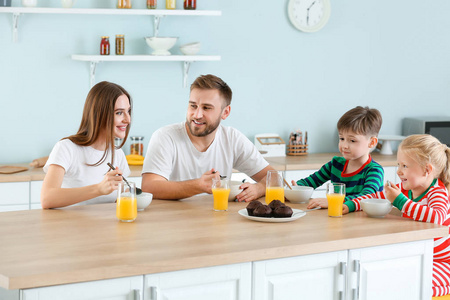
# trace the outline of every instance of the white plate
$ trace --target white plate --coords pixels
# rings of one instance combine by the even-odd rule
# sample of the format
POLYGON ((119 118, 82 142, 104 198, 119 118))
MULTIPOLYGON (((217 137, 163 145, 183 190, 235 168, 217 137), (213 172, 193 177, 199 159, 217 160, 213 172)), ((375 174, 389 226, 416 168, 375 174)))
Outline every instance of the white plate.
POLYGON ((240 215, 250 220, 262 222, 277 223, 294 221, 306 215, 306 212, 303 211, 298 209, 291 209, 293 210, 293 214, 291 217, 287 218, 271 218, 261 217, 249 216, 247 211, 246 209, 242 209, 238 211, 240 215))

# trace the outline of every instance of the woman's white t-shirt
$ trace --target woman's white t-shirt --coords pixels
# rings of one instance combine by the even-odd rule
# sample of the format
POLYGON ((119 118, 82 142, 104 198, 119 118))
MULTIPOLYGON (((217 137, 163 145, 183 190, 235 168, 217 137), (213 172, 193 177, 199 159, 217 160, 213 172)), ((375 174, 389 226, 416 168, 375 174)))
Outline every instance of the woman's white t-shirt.
MULTIPOLYGON (((97 150, 90 146, 80 146, 75 144, 67 138, 56 143, 50 155, 48 160, 43 169, 46 174, 50 165, 58 165, 64 168, 65 172, 61 188, 74 188, 87 186, 96 184, 102 181, 105 175, 110 169, 107 165, 109 161, 123 172, 123 177, 129 177, 130 171, 125 155, 122 149, 115 149, 114 162, 111 162, 111 153, 108 153, 104 162, 97 166, 90 166, 87 164, 94 164, 98 162, 103 155, 103 151, 97 150)), ((110 203, 115 201, 117 197, 117 191, 113 191, 110 195, 104 195, 78 203, 79 205, 87 204, 106 203, 110 203)))

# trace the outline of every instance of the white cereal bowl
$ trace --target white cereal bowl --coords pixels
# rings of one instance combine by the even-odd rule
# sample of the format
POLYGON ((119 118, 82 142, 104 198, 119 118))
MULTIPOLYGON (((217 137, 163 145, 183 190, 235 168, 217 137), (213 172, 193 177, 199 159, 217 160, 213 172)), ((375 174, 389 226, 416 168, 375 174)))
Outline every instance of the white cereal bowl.
POLYGON ((177 43, 178 37, 145 37, 146 42, 149 47, 153 49, 152 55, 159 55, 163 56, 170 55, 172 54, 168 51, 175 45, 176 41, 177 43))
POLYGON ((361 206, 363 211, 370 217, 378 218, 382 218, 390 212, 393 206, 392 205, 390 201, 386 199, 371 198, 369 199, 365 199, 361 200, 361 206))
POLYGON ((230 181, 230 192, 228 200, 231 201, 235 200, 237 195, 243 191, 244 190, 239 188, 243 183, 240 181, 230 181))
POLYGON ((199 52, 200 48, 200 43, 196 42, 196 43, 185 44, 181 46, 180 47, 180 51, 185 55, 195 55, 199 52))
POLYGON ((152 201, 153 195, 150 193, 142 192, 141 194, 137 195, 136 194, 137 202, 137 207, 138 211, 143 211, 146 207, 150 206, 149 205, 152 201))
POLYGON ((291 186, 292 190, 288 188, 285 188, 284 192, 285 194, 285 198, 292 203, 306 203, 310 199, 312 194, 314 190, 312 187, 306 186, 291 186))

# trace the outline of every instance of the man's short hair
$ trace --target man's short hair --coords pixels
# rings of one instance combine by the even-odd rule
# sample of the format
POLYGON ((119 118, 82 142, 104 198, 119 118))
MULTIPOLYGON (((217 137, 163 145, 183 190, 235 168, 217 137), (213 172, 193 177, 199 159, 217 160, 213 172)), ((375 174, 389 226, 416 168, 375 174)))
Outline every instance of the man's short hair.
POLYGON ((344 131, 351 131, 358 134, 369 136, 377 136, 381 127, 382 123, 382 117, 380 112, 376 109, 367 107, 358 106, 346 112, 339 120, 337 126, 339 132, 344 131))
POLYGON ((225 107, 231 104, 232 95, 232 91, 228 85, 220 78, 214 75, 209 74, 207 75, 202 75, 197 78, 191 85, 190 90, 197 89, 209 90, 210 89, 218 90, 221 95, 225 101, 225 107))

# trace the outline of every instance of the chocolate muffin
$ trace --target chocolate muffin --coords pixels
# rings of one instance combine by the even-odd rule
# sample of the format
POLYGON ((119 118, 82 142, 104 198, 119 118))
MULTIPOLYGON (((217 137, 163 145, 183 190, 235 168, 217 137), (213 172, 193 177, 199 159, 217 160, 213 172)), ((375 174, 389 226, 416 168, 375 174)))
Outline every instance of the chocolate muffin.
POLYGON ((288 218, 292 216, 293 212, 293 210, 288 206, 282 206, 278 207, 274 210, 273 215, 276 218, 288 218))
POLYGON ((274 200, 269 203, 269 207, 274 211, 276 208, 280 207, 285 206, 285 204, 279 200, 274 200))
POLYGON ((258 207, 262 205, 263 205, 260 201, 256 200, 252 201, 248 204, 246 208, 249 216, 253 216, 254 210, 258 207))
POLYGON ((268 217, 268 218, 272 216, 272 209, 267 205, 260 205, 253 211, 253 215, 256 217, 268 217))

